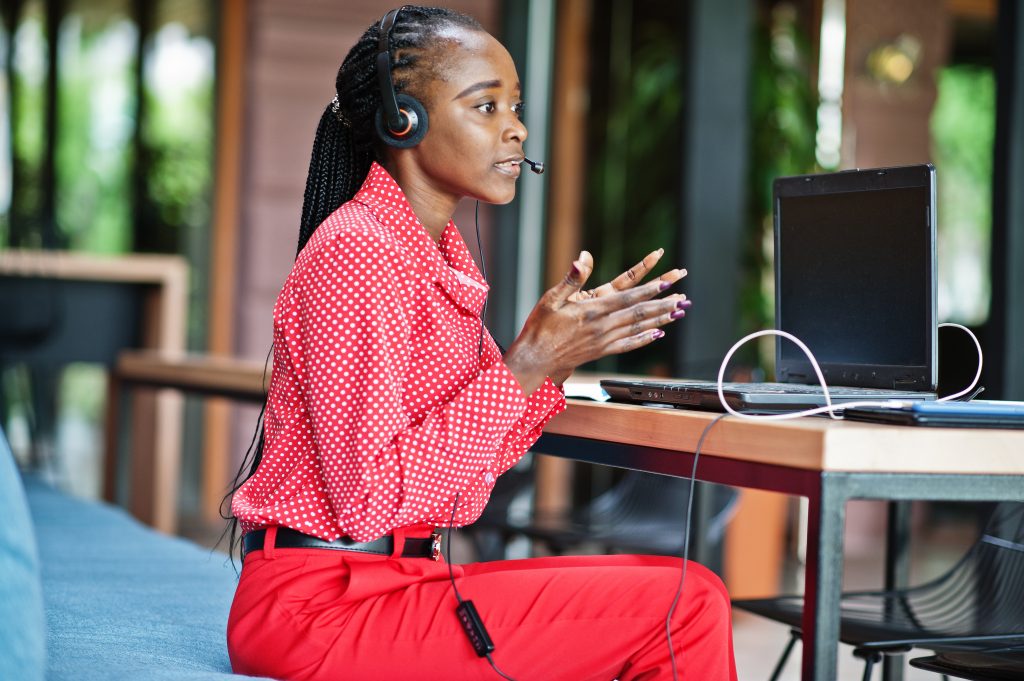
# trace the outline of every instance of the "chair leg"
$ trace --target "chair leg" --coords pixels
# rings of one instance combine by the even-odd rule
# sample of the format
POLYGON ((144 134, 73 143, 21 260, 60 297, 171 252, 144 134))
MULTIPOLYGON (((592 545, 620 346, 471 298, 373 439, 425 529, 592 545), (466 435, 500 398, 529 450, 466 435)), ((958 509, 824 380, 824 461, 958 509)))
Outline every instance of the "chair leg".
POLYGON ((777 681, 797 641, 800 640, 801 636, 800 631, 793 629, 795 630, 791 630, 791 637, 773 671, 769 681, 777 681))
POLYGON ((874 660, 869 658, 865 660, 865 665, 864 674, 861 681, 870 681, 871 679, 874 664, 874 660))
POLYGON ((871 650, 855 649, 854 654, 856 657, 860 657, 865 660, 865 671, 861 681, 870 681, 874 665, 882 659, 881 653, 871 650))

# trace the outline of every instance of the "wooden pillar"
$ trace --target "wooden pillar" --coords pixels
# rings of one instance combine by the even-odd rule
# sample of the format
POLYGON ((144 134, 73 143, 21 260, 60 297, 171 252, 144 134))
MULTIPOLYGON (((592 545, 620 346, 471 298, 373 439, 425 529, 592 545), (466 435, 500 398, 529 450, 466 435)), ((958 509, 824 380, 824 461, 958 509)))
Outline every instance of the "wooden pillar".
POLYGON ((1019 190, 1024 179, 1024 42, 1024 11, 1017 0, 1002 0, 999 5, 998 22, 996 129, 993 182, 993 227, 991 257, 992 277, 992 312, 989 348, 993 359, 986 358, 987 373, 985 382, 996 398, 1018 400, 1024 399, 1024 311, 1024 198, 1019 190))
MULTIPOLYGON (((56 194, 57 190, 56 163, 58 132, 59 90, 59 31, 65 11, 65 3, 61 0, 48 0, 44 3, 47 40, 47 73, 44 115, 44 147, 39 182, 41 197, 38 216, 39 222, 39 246, 48 250, 58 249, 64 246, 58 232, 56 220, 56 194)), ((8 38, 13 42, 14 38, 14 30, 8 38)))
MULTIPOLYGON (((245 0, 225 0, 221 5, 218 54, 215 189, 210 271, 208 351, 213 354, 234 355, 235 337, 237 261, 243 152, 245 99, 244 94, 247 33, 247 8, 245 0)), ((218 520, 220 504, 227 489, 232 458, 230 454, 230 405, 228 400, 213 398, 206 401, 205 410, 201 486, 201 514, 206 521, 218 520)))
MULTIPOLYGON (((163 532, 173 534, 177 532, 177 506, 180 476, 184 401, 182 395, 170 390, 139 390, 132 397, 132 424, 129 508, 135 517, 163 532)), ((149 291, 143 303, 142 347, 178 355, 185 350, 188 273, 186 265, 172 257, 153 261, 167 263, 168 272, 161 287, 149 291)), ((117 403, 108 405, 108 409, 117 409, 117 403)))
POLYGON ((547 241, 546 284, 550 286, 561 279, 580 250, 582 241, 585 174, 583 170, 585 159, 584 147, 587 124, 588 102, 589 39, 591 19, 591 0, 567 0, 558 4, 557 21, 557 42, 558 48, 554 84, 551 180, 551 188, 548 214, 550 227, 547 241))
MULTIPOLYGON (((550 192, 545 285, 550 286, 562 278, 581 250, 585 174, 583 170, 585 161, 584 149, 588 94, 589 39, 591 18, 591 0, 566 0, 558 4, 556 25, 558 49, 556 55, 554 85, 550 192)), ((536 463, 535 508, 540 513, 556 513, 566 510, 571 502, 571 483, 573 464, 570 460, 541 456, 536 463)))
POLYGON ((747 0, 689 0, 682 31, 686 42, 682 164, 682 220, 678 251, 671 260, 689 269, 685 290, 696 303, 685 324, 673 330, 671 337, 676 346, 675 375, 697 378, 713 378, 720 360, 737 337, 742 251, 741 237, 745 226, 748 169, 748 100, 753 4, 747 0))
POLYGON ((24 0, 11 0, 0 5, 0 11, 7 36, 4 56, 8 99, 7 136, 10 154, 9 159, 11 174, 11 190, 8 211, 8 231, 6 235, 6 243, 1 244, 6 248, 16 247, 23 244, 25 231, 21 205, 23 204, 21 188, 23 173, 15 142, 15 129, 18 116, 18 104, 20 97, 20 88, 15 78, 14 59, 15 50, 13 36, 19 26, 24 0))
POLYGON ((761 490, 741 489, 738 508, 729 525, 725 540, 723 578, 729 589, 730 595, 733 599, 771 597, 780 594, 782 568, 785 558, 788 506, 788 496, 761 490))

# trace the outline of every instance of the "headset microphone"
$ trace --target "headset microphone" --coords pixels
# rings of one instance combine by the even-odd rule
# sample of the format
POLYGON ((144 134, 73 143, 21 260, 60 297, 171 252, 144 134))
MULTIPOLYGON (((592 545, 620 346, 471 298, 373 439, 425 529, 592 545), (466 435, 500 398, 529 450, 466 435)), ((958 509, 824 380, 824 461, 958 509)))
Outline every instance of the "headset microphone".
POLYGON ((532 171, 539 175, 544 173, 545 167, 544 162, 533 161, 529 159, 524 157, 523 162, 529 165, 532 171))

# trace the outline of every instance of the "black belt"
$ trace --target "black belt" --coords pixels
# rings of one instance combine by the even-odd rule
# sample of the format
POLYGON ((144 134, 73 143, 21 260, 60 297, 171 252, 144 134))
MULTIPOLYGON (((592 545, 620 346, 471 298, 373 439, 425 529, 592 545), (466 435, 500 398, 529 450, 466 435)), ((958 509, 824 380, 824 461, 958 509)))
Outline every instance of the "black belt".
MULTIPOLYGON (((392 536, 387 536, 368 542, 357 542, 347 537, 342 537, 331 542, 282 526, 277 528, 274 548, 313 548, 350 551, 390 556, 395 548, 392 536)), ((439 560, 441 551, 441 534, 436 532, 426 538, 405 538, 401 557, 429 558, 435 561, 439 560)), ((266 529, 247 532, 242 539, 242 558, 251 551, 264 548, 266 529)))

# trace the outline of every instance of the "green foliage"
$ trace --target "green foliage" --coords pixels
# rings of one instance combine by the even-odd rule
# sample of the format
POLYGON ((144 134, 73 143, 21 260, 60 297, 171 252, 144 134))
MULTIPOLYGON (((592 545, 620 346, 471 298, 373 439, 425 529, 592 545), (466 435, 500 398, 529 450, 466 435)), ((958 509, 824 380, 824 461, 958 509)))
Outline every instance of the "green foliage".
MULTIPOLYGON (((592 110, 592 117, 605 122, 603 139, 595 140, 601 150, 592 163, 588 191, 587 242, 595 251, 597 270, 593 276, 596 281, 607 281, 660 245, 672 254, 680 219, 679 157, 684 77, 679 35, 662 24, 652 23, 633 28, 623 17, 613 17, 611 54, 607 80, 600 83, 609 90, 607 111, 592 110)), ((760 14, 754 28, 750 88, 750 150, 747 230, 744 235, 739 331, 743 333, 769 325, 773 317, 771 185, 775 177, 815 171, 816 94, 811 82, 809 62, 811 51, 792 4, 777 2, 772 11, 760 14)), ((670 344, 655 344, 644 350, 604 362, 599 368, 650 373, 669 360, 670 344)), ((749 365, 763 364, 752 352, 740 358, 749 365)))
POLYGON ((151 88, 146 91, 148 116, 143 132, 143 142, 147 150, 147 200, 153 204, 157 217, 162 223, 181 229, 205 228, 210 220, 212 173, 212 102, 213 92, 212 83, 208 82, 206 86, 192 90, 173 100, 162 99, 151 88))
MULTIPOLYGON (((592 111, 592 118, 604 122, 604 133, 597 146, 600 150, 591 165, 588 186, 585 244, 594 252, 596 269, 590 281, 606 283, 656 248, 663 247, 667 254, 673 254, 677 227, 680 221, 679 174, 680 121, 683 101, 683 74, 678 36, 661 23, 648 22, 634 27, 630 21, 613 22, 612 50, 607 85, 609 92, 607 111, 592 111)), ((637 352, 600 361, 598 369, 645 373, 664 373, 670 361, 671 344, 655 344, 637 352)), ((676 266, 667 256, 659 270, 676 266)))
POLYGON ((11 38, 14 48, 8 71, 11 125, 11 164, 12 184, 16 191, 12 193, 3 246, 37 247, 41 245, 41 230, 38 219, 42 202, 41 173, 44 148, 44 120, 41 114, 45 93, 45 81, 39 72, 39 55, 35 53, 42 48, 42 24, 37 17, 28 15, 11 38), (14 225, 20 226, 16 234, 14 225))
POLYGON ((948 66, 940 70, 937 75, 937 87, 939 95, 932 113, 931 124, 933 147, 936 157, 953 164, 967 176, 991 181, 993 159, 992 154, 994 140, 995 78, 991 68, 968 64, 948 66))
POLYGON ((123 17, 109 16, 106 21, 84 22, 74 19, 66 21, 61 37, 63 50, 58 72, 58 128, 56 156, 56 201, 57 223, 69 249, 99 253, 122 253, 130 250, 132 209, 130 180, 133 160, 131 133, 134 111, 133 82, 135 66, 132 49, 137 40, 135 27, 123 17))
MULTIPOLYGON (((135 220, 142 216, 144 234, 170 234, 169 238, 156 240, 165 252, 184 252, 188 230, 206 230, 211 212, 213 149, 213 69, 179 91, 162 92, 148 81, 138 88, 138 30, 134 22, 113 8, 101 11, 72 11, 62 20, 59 41, 57 127, 55 154, 55 204, 57 228, 67 249, 105 253, 129 252, 134 248, 135 220), (142 119, 137 118, 139 90, 145 99, 142 119)), ((38 247, 43 197, 41 171, 45 152, 46 64, 47 41, 40 18, 29 12, 19 24, 12 74, 12 169, 16 191, 8 217, 11 224, 18 223, 18 246, 38 247)), ((174 23, 176 37, 187 32, 174 23)))
POLYGON ((664 152, 678 148, 678 123, 682 109, 682 69, 677 36, 661 25, 652 24, 641 28, 633 53, 624 62, 629 66, 627 72, 613 75, 622 81, 617 89, 622 94, 613 100, 607 113, 607 138, 594 165, 598 172, 591 173, 590 204, 596 208, 590 217, 590 228, 598 232, 601 251, 593 279, 607 282, 659 246, 670 252, 679 218, 678 154, 664 152))
POLYGON ((984 322, 987 317, 990 292, 989 258, 992 219, 991 198, 995 128, 995 78, 991 68, 968 64, 946 66, 936 74, 938 97, 931 116, 932 153, 937 169, 938 190, 939 268, 939 301, 941 317, 974 324, 984 322))
MULTIPOLYGON (((740 335, 771 325, 774 315, 772 245, 772 182, 777 177, 815 172, 816 97, 810 75, 810 50, 807 39, 802 33, 795 8, 787 3, 775 5, 772 11, 759 13, 753 38, 753 58, 750 88, 750 148, 748 216, 743 243, 743 275, 739 329, 740 335)), ((753 365, 771 363, 767 356, 760 362, 749 350, 744 361, 753 365)))

